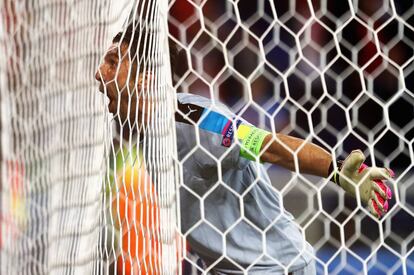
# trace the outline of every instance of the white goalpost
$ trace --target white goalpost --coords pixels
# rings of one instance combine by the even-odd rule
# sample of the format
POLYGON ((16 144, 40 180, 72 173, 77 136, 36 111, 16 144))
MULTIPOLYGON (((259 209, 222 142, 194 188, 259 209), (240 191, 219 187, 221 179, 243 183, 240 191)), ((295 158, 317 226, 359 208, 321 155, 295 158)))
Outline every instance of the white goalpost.
POLYGON ((177 239, 176 178, 174 155, 173 101, 168 60, 166 3, 162 1, 0 1, 0 28, 1 146, 0 223, 0 274, 176 274, 179 267, 177 239), (121 138, 118 130, 112 131, 112 126, 119 123, 114 115, 109 115, 106 108, 107 97, 98 91, 99 83, 93 78, 114 36, 125 28, 132 19, 154 32, 139 38, 149 41, 149 55, 140 57, 157 78, 148 87, 147 102, 156 102, 156 108, 149 106, 153 118, 145 124, 146 135, 121 138))

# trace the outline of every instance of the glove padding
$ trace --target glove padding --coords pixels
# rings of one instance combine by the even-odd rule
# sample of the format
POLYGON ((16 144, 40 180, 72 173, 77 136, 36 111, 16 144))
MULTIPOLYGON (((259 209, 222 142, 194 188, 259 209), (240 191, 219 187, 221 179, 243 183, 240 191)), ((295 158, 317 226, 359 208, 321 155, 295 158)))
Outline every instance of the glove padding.
POLYGON ((363 163, 365 159, 364 154, 359 150, 355 150, 345 159, 339 172, 338 183, 345 191, 355 197, 356 197, 356 187, 358 187, 361 200, 364 204, 368 205, 370 212, 378 218, 388 211, 388 199, 391 199, 392 195, 391 189, 384 183, 384 180, 388 180, 395 176, 392 170, 385 168, 369 167, 363 163))

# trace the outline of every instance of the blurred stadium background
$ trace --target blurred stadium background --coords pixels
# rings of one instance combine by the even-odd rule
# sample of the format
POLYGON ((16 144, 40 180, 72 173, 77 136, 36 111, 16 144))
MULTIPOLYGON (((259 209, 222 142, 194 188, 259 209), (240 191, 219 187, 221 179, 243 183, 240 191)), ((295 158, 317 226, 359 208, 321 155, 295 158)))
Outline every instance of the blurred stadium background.
MULTIPOLYGON (((295 174, 274 166, 267 166, 273 184, 283 195, 285 208, 291 212, 302 227, 308 241, 314 246, 318 260, 317 267, 319 274, 354 274, 366 271, 370 274, 414 274, 414 83, 414 2, 410 0, 381 1, 285 0, 236 0, 170 0, 168 21, 170 36, 180 50, 178 71, 174 78, 176 91, 198 94, 221 101, 249 121, 269 130, 273 124, 276 131, 304 138, 334 151, 339 158, 344 158, 352 149, 361 148, 367 157, 366 164, 391 167, 398 175, 390 184, 394 193, 388 214, 378 222, 357 207, 356 201, 346 195, 337 187, 318 178, 295 174), (367 271, 362 265, 367 262, 367 271)), ((129 12, 131 2, 126 0, 103 6, 97 11, 105 18, 108 29, 98 31, 89 29, 85 37, 108 41, 122 26, 129 12)), ((91 78, 97 64, 89 64, 86 56, 92 60, 102 55, 107 46, 102 44, 89 55, 80 56, 85 59, 81 65, 88 68, 88 73, 79 77, 91 78)), ((11 179, 19 190, 19 173, 24 169, 17 163, 6 163, 16 176, 11 179)), ((46 194, 33 200, 40 205, 39 209, 31 209, 33 215, 39 218, 43 215, 46 194)), ((88 107, 89 100, 82 107, 94 109, 89 115, 94 116, 96 124, 100 123, 101 106, 88 107)), ((184 261, 184 274, 196 274, 194 268, 184 261)), ((39 248, 46 242, 39 237, 28 252, 39 248)), ((92 205, 85 220, 95 214, 99 204, 92 205)), ((97 139, 100 127, 91 128, 97 139)), ((15 18, 11 17, 4 21, 13 25, 15 18)), ((77 216, 82 210, 73 208, 73 215, 77 216)), ((10 8, 3 3, 0 7, 2 12, 10 8)), ((2 62, 0 72, 9 72, 2 62)), ((2 98, 2 113, 8 105, 2 98)), ((65 75, 61 75, 63 83, 70 83, 65 75)), ((78 52, 82 52, 82 45, 77 45, 78 52)), ((38 233, 35 229, 32 233, 35 239, 38 233)), ((6 127, 2 116, 2 130, 6 127)), ((66 229, 60 222, 59 229, 66 229)), ((112 143, 119 142, 119 136, 112 143)))
POLYGON ((319 179, 299 176, 274 166, 267 167, 275 187, 283 193, 285 205, 304 229, 307 240, 314 246, 319 259, 318 272, 349 274, 363 272, 362 260, 368 262, 368 274, 409 274, 414 273, 414 176, 413 159, 414 117, 414 3, 410 1, 325 1, 321 0, 303 1, 197 1, 177 0, 171 2, 169 23, 170 33, 176 40, 178 47, 184 50, 180 57, 183 65, 175 79, 177 91, 199 94, 222 102, 251 122, 271 130, 270 119, 274 122, 276 131, 310 140, 325 147, 330 146, 341 159, 354 149, 359 148, 365 152, 367 164, 390 167, 396 171, 397 179, 391 184, 394 194, 388 215, 378 223, 361 211, 355 211, 356 201, 331 184, 323 186, 319 179), (403 272, 402 261, 407 263, 407 270, 403 272))

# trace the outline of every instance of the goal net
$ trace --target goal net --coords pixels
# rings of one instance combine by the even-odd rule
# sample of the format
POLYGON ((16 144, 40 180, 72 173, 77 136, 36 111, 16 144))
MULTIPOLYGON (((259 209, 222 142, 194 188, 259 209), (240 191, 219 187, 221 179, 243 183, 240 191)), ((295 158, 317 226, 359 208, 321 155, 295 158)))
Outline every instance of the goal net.
MULTIPOLYGON (((303 1, 195 0, 1 0, 0 5, 0 168, 0 274, 206 274, 230 270, 245 274, 270 265, 271 272, 290 272, 315 262, 317 274, 410 274, 414 272, 414 171, 413 167, 414 59, 414 6, 408 1, 338 1, 316 0, 303 1), (239 144, 209 150, 203 138, 206 124, 192 120, 194 109, 182 110, 176 98, 186 98, 182 93, 204 96, 195 101, 211 102, 206 114, 218 117, 214 110, 225 110, 234 121, 242 120, 272 132, 291 135, 322 146, 339 159, 344 158, 354 149, 362 149, 369 165, 390 167, 396 171, 396 177, 388 183, 394 193, 388 212, 380 219, 374 218, 363 205, 328 180, 293 172, 271 165, 253 162, 256 176, 239 189, 223 177, 228 156, 239 144), (274 242, 273 228, 286 226, 286 240, 293 238, 301 245, 284 249, 284 239, 274 242), (252 218, 250 207, 257 201, 260 206, 272 205, 274 210, 252 218), (176 136, 177 118, 188 122, 189 135, 176 136), (275 199, 264 202, 253 194, 264 190, 275 199), (174 46, 181 50, 177 56, 170 54, 174 46), (193 143, 185 154, 176 154, 193 143), (255 223, 262 217, 268 219, 262 224, 255 223), (229 211, 226 204, 237 208, 229 211)), ((296 160, 298 151, 290 151, 296 160)))
MULTIPOLYGON (((174 160, 175 144, 173 123, 174 111, 172 87, 168 59, 167 32, 167 3, 163 1, 115 1, 51 0, 29 1, 0 0, 0 49, 1 151, 0 212, 0 274, 176 274, 178 269, 176 189, 177 175, 174 160), (132 118, 125 119, 119 114, 121 109, 108 113, 109 94, 106 88, 113 80, 103 79, 100 65, 106 62, 104 57, 116 33, 125 31, 130 22, 134 22, 133 28, 147 29, 135 38, 142 42, 131 45, 126 54, 117 47, 116 59, 134 61, 140 71, 150 71, 153 79, 141 90, 117 91, 133 98, 139 95, 144 107, 130 112, 142 118, 139 123, 132 118), (132 56, 132 52, 138 53, 141 46, 146 48, 146 56, 132 56)), ((127 78, 134 78, 129 70, 127 78)), ((118 44, 125 38, 123 33, 118 44)))
MULTIPOLYGON (((301 138, 324 147, 339 159, 344 159, 353 149, 362 149, 368 165, 396 169, 396 178, 388 183, 394 194, 387 214, 379 220, 370 215, 365 206, 348 196, 337 186, 328 180, 288 171, 272 165, 264 165, 270 179, 272 189, 283 201, 283 207, 294 216, 301 237, 312 245, 314 252, 312 256, 319 274, 409 274, 414 272, 413 232, 414 224, 413 138, 414 134, 414 56, 414 9, 412 1, 286 1, 210 1, 175 0, 170 2, 169 30, 171 38, 183 51, 175 79, 177 92, 201 95, 210 99, 214 108, 223 103, 234 113, 236 119, 244 119, 260 128, 301 138)), ((266 245, 271 237, 268 233, 271 227, 262 227, 248 216, 247 201, 261 198, 252 196, 250 191, 260 184, 261 177, 247 183, 246 189, 238 190, 234 182, 227 182, 219 175, 225 171, 224 157, 209 151, 202 139, 198 137, 193 151, 183 157, 182 166, 191 167, 188 160, 196 159, 197 154, 217 163, 216 167, 207 166, 211 178, 218 177, 216 181, 201 181, 210 183, 208 190, 199 193, 199 186, 183 183, 180 193, 194 200, 198 219, 182 228, 183 235, 190 247, 184 256, 184 271, 192 273, 210 272, 218 268, 252 272, 255 265, 266 262, 281 267, 282 272, 292 271, 295 260, 305 255, 305 249, 300 249, 290 258, 287 252, 276 259, 266 260, 274 255, 266 245), (209 203, 218 191, 226 200, 234 200, 239 213, 224 224, 214 219, 209 203), (207 232, 211 242, 219 242, 218 248, 203 244, 203 249, 199 248, 201 240, 192 240, 200 231, 207 232), (250 229, 236 239, 232 239, 241 224, 247 224, 250 229), (251 255, 250 262, 239 262, 240 254, 251 255), (205 247, 218 253, 213 258, 204 251, 205 247), (243 246, 239 255, 230 249, 243 246), (262 242, 252 242, 252 234, 262 242)), ((298 151, 290 151, 297 158, 298 151)), ((202 129, 201 123, 194 125, 202 129)))

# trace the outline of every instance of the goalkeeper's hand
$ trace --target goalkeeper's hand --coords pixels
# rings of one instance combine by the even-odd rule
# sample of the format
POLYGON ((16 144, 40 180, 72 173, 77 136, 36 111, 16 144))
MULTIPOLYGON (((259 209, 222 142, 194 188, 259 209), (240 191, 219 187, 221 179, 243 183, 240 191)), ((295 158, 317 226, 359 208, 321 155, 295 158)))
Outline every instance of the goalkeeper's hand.
POLYGON ((336 180, 335 181, 348 193, 355 197, 357 188, 359 189, 359 195, 362 202, 368 206, 371 213, 378 218, 388 211, 388 199, 391 199, 392 195, 392 191, 384 182, 384 180, 388 180, 395 176, 392 170, 385 168, 369 167, 363 163, 365 159, 364 154, 359 150, 355 150, 344 160, 339 172, 334 176, 336 180))

